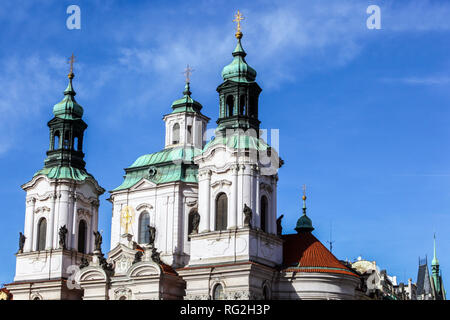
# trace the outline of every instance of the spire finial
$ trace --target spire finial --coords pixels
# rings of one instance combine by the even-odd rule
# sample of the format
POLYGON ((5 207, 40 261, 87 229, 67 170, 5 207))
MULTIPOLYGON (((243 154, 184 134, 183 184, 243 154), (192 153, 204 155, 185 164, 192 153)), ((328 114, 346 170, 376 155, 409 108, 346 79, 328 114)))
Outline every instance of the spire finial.
POLYGON ((306 215, 306 198, 307 200, 306 193, 306 185, 304 184, 302 188, 303 188, 303 194, 302 198, 303 202, 303 214, 306 215))
POLYGON ((240 22, 246 18, 241 14, 239 9, 235 15, 235 20, 234 18, 233 22, 237 22, 237 30, 235 35, 237 39, 241 39, 243 35, 241 31, 241 27, 240 22))
POLYGON ((432 263, 432 265, 438 265, 439 263, 439 262, 436 255, 436 233, 434 233, 434 253, 432 263))
POLYGON ((68 75, 68 77, 71 81, 74 77, 73 68, 73 65, 75 61, 75 57, 73 53, 72 54, 67 63, 71 64, 70 65, 70 71, 68 75))
POLYGON ((184 95, 186 96, 190 96, 191 93, 190 88, 190 76, 191 76, 194 69, 192 69, 187 63, 187 66, 183 73, 185 76, 185 80, 186 86, 185 84, 185 89, 183 92, 184 95))
POLYGON ((306 215, 306 198, 307 200, 306 193, 306 185, 303 185, 302 190, 303 188, 303 194, 302 198, 303 202, 303 215, 298 219, 297 224, 295 230, 299 233, 306 232, 310 232, 314 230, 311 219, 306 215))
POLYGON ((190 76, 191 76, 193 71, 196 71, 190 67, 188 63, 187 66, 183 73, 185 75, 185 79, 186 83, 190 83, 190 76))

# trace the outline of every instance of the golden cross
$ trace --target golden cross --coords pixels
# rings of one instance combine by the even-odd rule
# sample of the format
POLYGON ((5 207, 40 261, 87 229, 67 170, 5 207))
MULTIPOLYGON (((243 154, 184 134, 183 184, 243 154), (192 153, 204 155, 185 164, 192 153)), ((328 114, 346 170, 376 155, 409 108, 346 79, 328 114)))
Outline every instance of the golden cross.
POLYGON ((245 17, 241 14, 239 10, 238 10, 236 15, 235 13, 235 20, 234 18, 233 22, 237 22, 237 32, 240 32, 241 31, 240 22, 241 21, 245 19, 245 17))
POLYGON ((193 71, 196 71, 190 67, 188 63, 187 66, 183 73, 185 75, 187 84, 189 81, 190 83, 190 76, 191 76, 193 71))
POLYGON ((133 217, 132 207, 127 206, 122 209, 122 214, 121 221, 122 219, 122 224, 125 228, 125 233, 128 233, 129 231, 129 225, 132 223, 133 217))
POLYGON ((70 72, 72 75, 73 71, 73 64, 75 61, 75 57, 73 53, 72 53, 71 57, 70 57, 68 62, 66 62, 70 64, 70 72))

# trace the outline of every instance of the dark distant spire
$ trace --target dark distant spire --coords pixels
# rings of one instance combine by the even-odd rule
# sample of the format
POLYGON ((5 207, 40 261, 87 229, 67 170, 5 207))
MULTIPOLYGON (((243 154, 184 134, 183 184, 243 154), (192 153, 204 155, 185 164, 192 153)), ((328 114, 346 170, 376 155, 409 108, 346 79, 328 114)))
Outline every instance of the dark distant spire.
POLYGON ((306 198, 307 200, 306 193, 306 185, 304 185, 303 188, 303 194, 302 198, 303 202, 303 216, 298 219, 297 224, 295 229, 298 233, 307 232, 311 232, 315 229, 313 228, 311 219, 307 216, 306 211, 306 198))

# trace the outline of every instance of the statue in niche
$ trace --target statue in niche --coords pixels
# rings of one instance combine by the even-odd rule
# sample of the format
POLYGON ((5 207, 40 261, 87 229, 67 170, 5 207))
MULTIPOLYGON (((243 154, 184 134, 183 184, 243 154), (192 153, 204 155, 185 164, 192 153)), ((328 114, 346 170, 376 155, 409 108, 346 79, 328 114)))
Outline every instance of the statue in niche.
POLYGON ((252 211, 250 207, 248 207, 245 203, 244 205, 243 213, 244 215, 244 226, 247 227, 251 228, 252 211))
POLYGON ((148 228, 149 236, 149 245, 153 247, 154 247, 154 245, 156 234, 156 228, 150 225, 148 225, 147 228, 148 228))
POLYGON ((66 236, 68 232, 68 228, 67 230, 66 225, 60 227, 59 232, 59 244, 60 248, 65 249, 66 249, 66 236))
POLYGON ((193 214, 192 221, 192 234, 197 234, 198 232, 199 224, 200 220, 200 216, 198 212, 196 210, 193 214))
POLYGON ((277 227, 277 235, 281 235, 282 233, 282 227, 281 223, 284 216, 285 215, 281 215, 279 218, 278 217, 276 221, 277 227))
POLYGON ((99 231, 94 231, 93 233, 95 238, 95 242, 94 240, 95 246, 95 250, 101 251, 102 237, 102 236, 99 231))
POLYGON ((23 253, 24 244, 26 239, 26 236, 21 232, 19 232, 19 248, 18 253, 23 253))

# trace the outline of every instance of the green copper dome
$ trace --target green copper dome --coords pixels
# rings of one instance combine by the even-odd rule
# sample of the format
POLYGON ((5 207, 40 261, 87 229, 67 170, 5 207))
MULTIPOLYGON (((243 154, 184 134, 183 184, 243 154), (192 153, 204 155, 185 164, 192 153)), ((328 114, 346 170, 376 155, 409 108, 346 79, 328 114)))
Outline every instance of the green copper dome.
POLYGON ((308 231, 310 232, 314 230, 314 228, 312 225, 312 221, 308 216, 304 215, 298 219, 295 230, 298 232, 304 231, 308 231))
POLYGON ((304 232, 311 232, 315 229, 314 228, 312 225, 312 221, 306 214, 306 195, 304 194, 302 198, 303 200, 303 216, 298 219, 295 230, 299 233, 304 232))
POLYGON ((185 112, 195 112, 200 113, 201 108, 202 110, 202 105, 198 102, 191 98, 190 94, 191 96, 190 86, 189 82, 186 82, 185 89, 183 92, 183 97, 179 99, 174 101, 171 106, 173 110, 172 113, 185 112))
POLYGON ((72 84, 72 80, 74 76, 72 72, 69 76, 70 81, 64 93, 65 96, 62 101, 54 105, 53 109, 53 113, 56 117, 64 119, 74 119, 81 118, 84 112, 82 107, 76 101, 74 97, 76 93, 73 89, 72 84))
POLYGON ((251 82, 255 81, 257 73, 253 68, 249 66, 245 60, 246 53, 242 47, 240 38, 238 42, 236 47, 232 54, 234 58, 232 62, 228 65, 223 68, 222 72, 222 76, 224 80, 230 80, 238 82, 251 82))

